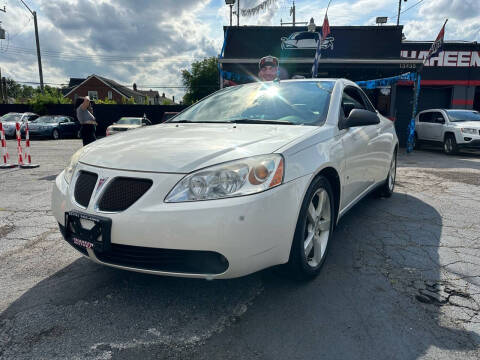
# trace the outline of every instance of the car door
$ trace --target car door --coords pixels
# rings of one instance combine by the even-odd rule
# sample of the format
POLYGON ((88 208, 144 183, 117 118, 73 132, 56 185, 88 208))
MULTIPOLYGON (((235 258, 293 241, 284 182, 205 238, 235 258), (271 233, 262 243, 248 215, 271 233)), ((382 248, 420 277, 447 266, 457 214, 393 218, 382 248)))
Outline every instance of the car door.
POLYGON ((425 134, 425 125, 427 121, 427 119, 430 115, 431 114, 427 112, 423 112, 419 114, 418 115, 418 119, 416 122, 415 127, 415 131, 419 140, 424 140, 426 139, 425 134))
POLYGON ((442 134, 443 136, 443 130, 445 122, 445 118, 441 112, 437 111, 438 112, 432 112, 431 127, 431 140, 438 142, 443 141, 442 134))
MULTIPOLYGON (((343 174, 343 187, 342 208, 350 203, 365 191, 375 180, 375 160, 372 156, 373 151, 372 147, 377 137, 377 126, 372 125, 368 126, 359 126, 341 130, 342 136, 342 141, 346 157, 345 160, 345 170, 343 174)), ((355 86, 346 86, 343 92, 340 115, 342 117, 347 117, 353 109, 368 109, 360 92, 355 86)))
POLYGON ((434 130, 433 117, 434 113, 432 111, 428 111, 421 114, 419 121, 421 125, 417 132, 418 135, 421 140, 427 140, 432 141, 433 139, 434 130))

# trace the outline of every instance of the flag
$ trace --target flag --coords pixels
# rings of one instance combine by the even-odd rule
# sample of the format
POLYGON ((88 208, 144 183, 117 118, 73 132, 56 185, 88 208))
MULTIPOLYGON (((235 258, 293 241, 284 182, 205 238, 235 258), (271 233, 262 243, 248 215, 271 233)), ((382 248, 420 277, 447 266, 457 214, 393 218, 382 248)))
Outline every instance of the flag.
POLYGON ((430 59, 430 58, 439 54, 443 47, 444 39, 445 26, 448 20, 449 19, 447 19, 444 24, 436 39, 432 45, 427 55, 424 60, 423 64, 425 65, 430 59))
POLYGON ((313 78, 317 77, 318 73, 318 62, 321 57, 321 48, 323 40, 330 34, 330 28, 327 14, 325 14, 324 23, 323 21, 322 29, 322 33, 320 37, 319 35, 319 39, 317 44, 317 48, 312 69, 312 76, 313 78))

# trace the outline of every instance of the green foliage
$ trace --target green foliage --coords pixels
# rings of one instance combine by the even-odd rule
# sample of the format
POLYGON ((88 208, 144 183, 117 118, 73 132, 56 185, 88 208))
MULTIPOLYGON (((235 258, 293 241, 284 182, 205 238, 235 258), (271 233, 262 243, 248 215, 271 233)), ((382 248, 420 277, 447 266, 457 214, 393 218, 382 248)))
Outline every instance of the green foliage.
POLYGON ((45 94, 37 93, 30 99, 28 103, 32 105, 32 110, 40 115, 47 113, 47 105, 52 104, 72 104, 71 100, 68 98, 64 98, 61 93, 58 89, 53 88, 47 89, 45 86, 45 94))
POLYGON ((182 81, 186 89, 186 93, 183 98, 183 102, 188 105, 192 104, 219 89, 219 83, 218 62, 216 57, 209 57, 211 58, 206 58, 200 61, 193 62, 191 71, 185 70, 182 71, 182 81))
POLYGON ((107 98, 106 98, 103 100, 100 99, 95 101, 96 104, 104 104, 108 105, 113 104, 113 105, 118 103, 115 100, 111 99, 111 100, 107 98))
POLYGON ((173 101, 169 99, 164 99, 161 101, 161 105, 172 105, 173 103, 173 101))

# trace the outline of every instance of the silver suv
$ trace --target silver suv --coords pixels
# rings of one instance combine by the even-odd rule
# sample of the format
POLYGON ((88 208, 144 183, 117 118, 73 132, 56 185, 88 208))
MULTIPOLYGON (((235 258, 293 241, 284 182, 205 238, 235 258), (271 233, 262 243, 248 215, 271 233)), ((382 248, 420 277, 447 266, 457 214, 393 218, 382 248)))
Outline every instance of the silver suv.
POLYGON ((415 141, 414 146, 417 150, 422 144, 443 145, 444 152, 448 154, 455 154, 462 148, 480 149, 480 112, 471 110, 441 109, 431 109, 420 112, 416 117, 415 122, 415 141))

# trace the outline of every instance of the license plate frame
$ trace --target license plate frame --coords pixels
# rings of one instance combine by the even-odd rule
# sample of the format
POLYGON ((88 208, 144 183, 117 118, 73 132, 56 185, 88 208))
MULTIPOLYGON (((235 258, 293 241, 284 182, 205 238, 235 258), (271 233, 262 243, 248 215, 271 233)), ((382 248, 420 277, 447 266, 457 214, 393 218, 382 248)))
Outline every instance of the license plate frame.
POLYGON ((74 245, 86 248, 90 248, 97 252, 105 252, 110 250, 111 242, 111 231, 112 219, 100 216, 88 214, 76 211, 65 212, 65 235, 67 241, 74 245), (81 225, 81 219, 94 222, 93 228, 86 229, 81 225))

